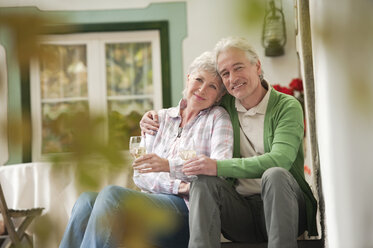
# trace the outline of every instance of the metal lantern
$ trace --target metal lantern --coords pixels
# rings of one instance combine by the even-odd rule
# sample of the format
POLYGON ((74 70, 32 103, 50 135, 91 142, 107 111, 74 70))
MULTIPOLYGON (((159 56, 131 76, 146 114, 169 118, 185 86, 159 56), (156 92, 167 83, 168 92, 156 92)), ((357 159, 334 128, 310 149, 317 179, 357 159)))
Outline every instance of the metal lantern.
POLYGON ((265 55, 270 57, 279 56, 284 54, 284 46, 286 43, 286 33, 284 15, 282 11, 282 2, 281 4, 281 8, 277 8, 275 4, 274 0, 270 0, 265 14, 263 29, 262 38, 262 44, 265 49, 265 55))

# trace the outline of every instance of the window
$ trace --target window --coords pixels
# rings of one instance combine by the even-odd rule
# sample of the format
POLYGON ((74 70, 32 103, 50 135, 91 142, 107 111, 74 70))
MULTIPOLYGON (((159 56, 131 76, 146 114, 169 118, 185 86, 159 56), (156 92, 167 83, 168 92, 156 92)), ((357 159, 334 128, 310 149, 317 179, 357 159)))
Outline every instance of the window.
POLYGON ((111 137, 121 135, 123 143, 118 144, 118 149, 128 149, 128 137, 139 133, 138 123, 143 113, 150 109, 159 109, 163 107, 162 98, 162 82, 160 36, 159 30, 150 30, 146 31, 105 32, 53 35, 42 36, 41 44, 41 55, 39 60, 31 62, 31 101, 33 134, 32 147, 32 160, 37 161, 49 154, 71 152, 71 145, 72 138, 68 129, 63 127, 61 123, 75 113, 82 112, 88 113, 92 116, 104 116, 105 119, 102 132, 104 139, 110 142, 111 137))

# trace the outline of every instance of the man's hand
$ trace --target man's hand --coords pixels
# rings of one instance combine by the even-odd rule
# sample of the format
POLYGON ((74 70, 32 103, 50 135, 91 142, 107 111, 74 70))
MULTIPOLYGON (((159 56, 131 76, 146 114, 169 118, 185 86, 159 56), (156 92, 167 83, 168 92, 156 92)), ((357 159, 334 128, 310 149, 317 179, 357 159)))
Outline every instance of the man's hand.
POLYGON ((145 113, 140 121, 140 126, 142 134, 148 133, 146 134, 154 135, 157 130, 158 132, 159 125, 158 116, 156 111, 152 110, 149 111, 145 113))
POLYGON ((216 160, 210 158, 204 155, 200 155, 190 160, 185 163, 182 169, 182 172, 186 175, 205 175, 216 176, 217 174, 217 164, 216 160))
POLYGON ((184 182, 182 181, 179 186, 178 193, 180 195, 189 195, 190 185, 190 183, 184 182))
POLYGON ((158 155, 154 154, 146 154, 135 160, 134 161, 132 165, 134 169, 140 172, 140 173, 159 172, 168 172, 170 171, 169 164, 168 160, 160 157, 158 155))

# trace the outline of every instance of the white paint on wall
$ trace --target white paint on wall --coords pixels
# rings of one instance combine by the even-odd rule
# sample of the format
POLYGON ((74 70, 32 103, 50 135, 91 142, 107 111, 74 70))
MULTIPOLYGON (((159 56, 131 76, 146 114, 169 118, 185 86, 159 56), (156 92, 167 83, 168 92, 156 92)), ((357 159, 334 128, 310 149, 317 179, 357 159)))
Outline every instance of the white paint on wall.
POLYGON ((259 55, 264 73, 264 77, 272 84, 277 84, 288 85, 292 78, 300 77, 295 45, 295 27, 293 1, 283 1, 283 9, 285 17, 287 36, 287 42, 285 48, 285 55, 278 57, 264 57, 264 49, 261 44, 261 38, 263 21, 261 19, 258 23, 251 26, 248 21, 243 21, 237 11, 242 3, 242 1, 216 0, 187 0, 188 36, 184 41, 184 66, 184 72, 187 72, 188 65, 193 61, 193 59, 204 51, 213 49, 216 43, 222 38, 229 36, 242 36, 248 39, 259 55))
POLYGON ((373 180, 373 159, 372 155, 373 139, 372 129, 373 125, 373 52, 372 48, 373 40, 373 15, 373 2, 362 0, 351 1, 345 0, 332 0, 328 1, 310 1, 311 13, 311 25, 313 37, 314 65, 316 88, 316 116, 318 132, 321 172, 325 205, 327 236, 327 247, 336 248, 358 248, 373 247, 373 200, 372 196, 373 180))
POLYGON ((294 14, 293 1, 283 1, 283 10, 285 17, 287 36, 287 42, 285 48, 285 55, 279 57, 271 58, 264 56, 264 49, 261 44, 262 25, 263 21, 261 21, 256 25, 252 26, 242 20, 237 12, 242 1, 237 0, 233 1, 229 0, 172 0, 108 0, 104 1, 100 0, 66 0, 62 1, 58 0, 0 0, 0 7, 10 7, 35 6, 42 10, 97 10, 120 9, 143 8, 147 7, 151 3, 174 2, 187 2, 187 18, 188 34, 183 43, 183 67, 184 75, 186 75, 187 69, 192 60, 204 51, 213 49, 217 41, 224 37, 231 36, 243 36, 247 38, 259 55, 264 73, 266 79, 272 84, 277 84, 288 85, 292 78, 300 77, 298 65, 298 59, 296 55, 295 40, 294 14))

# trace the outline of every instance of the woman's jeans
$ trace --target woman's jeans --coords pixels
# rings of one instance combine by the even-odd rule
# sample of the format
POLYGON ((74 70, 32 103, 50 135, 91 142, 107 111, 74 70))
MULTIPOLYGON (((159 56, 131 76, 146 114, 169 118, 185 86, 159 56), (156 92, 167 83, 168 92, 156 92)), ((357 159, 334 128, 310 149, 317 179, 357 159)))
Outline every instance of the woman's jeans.
POLYGON ((88 192, 81 194, 73 208, 71 217, 68 224, 61 242, 60 248, 75 248, 79 247, 90 248, 98 248, 119 247, 121 241, 117 239, 125 237, 117 234, 124 234, 131 226, 126 225, 125 210, 126 203, 135 197, 139 197, 144 200, 143 204, 148 204, 156 208, 172 211, 173 217, 179 219, 176 226, 171 232, 166 235, 150 238, 153 246, 168 248, 188 247, 189 234, 188 215, 188 209, 183 199, 175 195, 161 194, 148 194, 117 186, 108 186, 98 193, 88 192))

